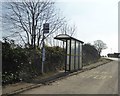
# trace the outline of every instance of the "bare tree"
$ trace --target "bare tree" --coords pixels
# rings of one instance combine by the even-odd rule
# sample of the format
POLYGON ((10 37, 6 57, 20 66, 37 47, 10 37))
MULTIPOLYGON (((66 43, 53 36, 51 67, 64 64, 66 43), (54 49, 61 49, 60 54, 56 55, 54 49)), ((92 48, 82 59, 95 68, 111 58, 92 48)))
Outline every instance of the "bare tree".
POLYGON ((47 41, 48 42, 50 46, 58 46, 63 47, 64 44, 62 44, 64 43, 58 40, 54 40, 54 37, 59 34, 67 34, 71 36, 74 36, 76 31, 76 26, 74 25, 71 26, 66 23, 68 22, 65 22, 61 28, 56 32, 49 37, 47 41))
POLYGON ((96 40, 95 42, 94 40, 94 45, 97 50, 99 55, 101 54, 102 50, 107 48, 106 44, 101 40, 96 40))
POLYGON ((61 32, 63 34, 67 34, 71 36, 75 35, 76 27, 75 25, 69 26, 71 25, 66 24, 65 23, 63 27, 62 25, 61 32))
POLYGON ((31 1, 32 2, 10 2, 4 3, 4 6, 3 6, 6 11, 6 12, 3 13, 3 26, 7 28, 11 28, 9 36, 12 34, 17 35, 15 36, 20 36, 20 37, 24 42, 24 43, 33 47, 38 46, 40 46, 42 42, 43 34, 42 28, 44 23, 49 23, 50 25, 50 29, 49 34, 48 34, 44 37, 46 38, 50 35, 57 31, 64 23, 64 17, 59 17, 59 13, 58 15, 54 6, 55 2, 52 2, 48 0, 44 0, 40 2, 39 3, 39 0, 35 2, 31 1), (25 39, 26 37, 26 41, 25 39))

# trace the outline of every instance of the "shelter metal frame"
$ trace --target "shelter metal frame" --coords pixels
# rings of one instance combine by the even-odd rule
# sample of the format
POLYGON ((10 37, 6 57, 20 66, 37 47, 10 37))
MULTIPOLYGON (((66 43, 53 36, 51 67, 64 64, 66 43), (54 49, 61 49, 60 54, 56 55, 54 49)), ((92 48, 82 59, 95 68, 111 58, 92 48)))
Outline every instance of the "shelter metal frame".
POLYGON ((82 46, 84 42, 70 36, 66 34, 61 34, 59 35, 58 35, 53 39, 62 40, 65 44, 66 42, 65 46, 66 44, 65 53, 65 72, 68 71, 73 72, 71 71, 76 71, 82 69, 82 46))

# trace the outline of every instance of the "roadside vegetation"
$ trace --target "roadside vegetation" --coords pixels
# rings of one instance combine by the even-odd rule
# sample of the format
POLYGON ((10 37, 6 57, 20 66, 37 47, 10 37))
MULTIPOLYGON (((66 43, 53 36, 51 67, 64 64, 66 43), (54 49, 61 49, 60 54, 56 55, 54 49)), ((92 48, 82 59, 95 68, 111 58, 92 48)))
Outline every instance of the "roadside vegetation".
POLYGON ((100 58, 100 56, 97 50, 94 46, 95 45, 92 45, 88 43, 89 44, 84 44, 82 50, 83 48, 83 54, 82 52, 83 56, 82 59, 83 57, 82 63, 83 61, 83 66, 89 65, 89 64, 97 62, 100 58))
MULTIPOLYGON (((16 83, 16 82, 32 80, 32 79, 37 77, 38 76, 42 75, 41 72, 41 63, 42 59, 41 55, 42 53, 41 49, 37 48, 35 50, 32 48, 23 47, 19 45, 16 45, 13 40, 4 40, 6 41, 2 42, 2 81, 3 85, 9 84, 12 83, 16 83)), ((46 59, 44 67, 44 71, 45 73, 54 72, 54 73, 60 70, 64 70, 64 55, 65 55, 64 51, 61 47, 55 46, 52 47, 46 46, 46 59)), ((93 45, 88 44, 84 44, 83 47, 83 65, 85 66, 98 61, 100 57, 97 51, 93 45)))

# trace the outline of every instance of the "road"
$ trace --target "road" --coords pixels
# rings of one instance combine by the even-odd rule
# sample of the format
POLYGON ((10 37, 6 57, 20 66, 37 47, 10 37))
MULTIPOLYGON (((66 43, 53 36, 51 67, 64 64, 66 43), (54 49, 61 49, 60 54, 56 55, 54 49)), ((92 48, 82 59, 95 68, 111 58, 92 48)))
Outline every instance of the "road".
POLYGON ((41 87, 29 90, 22 93, 20 94, 117 94, 118 92, 118 61, 113 61, 111 62, 106 64, 91 70, 80 73, 76 75, 71 76, 61 80, 55 82, 50 84, 50 85, 41 86, 41 87))

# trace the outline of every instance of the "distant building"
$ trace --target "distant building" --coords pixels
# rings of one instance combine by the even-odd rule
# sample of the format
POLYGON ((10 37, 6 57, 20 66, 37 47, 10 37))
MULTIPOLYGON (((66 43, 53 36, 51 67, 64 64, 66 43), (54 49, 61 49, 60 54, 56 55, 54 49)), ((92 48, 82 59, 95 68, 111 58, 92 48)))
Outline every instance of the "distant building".
POLYGON ((120 53, 110 53, 106 55, 109 57, 120 58, 120 53))

